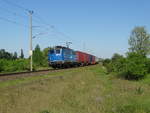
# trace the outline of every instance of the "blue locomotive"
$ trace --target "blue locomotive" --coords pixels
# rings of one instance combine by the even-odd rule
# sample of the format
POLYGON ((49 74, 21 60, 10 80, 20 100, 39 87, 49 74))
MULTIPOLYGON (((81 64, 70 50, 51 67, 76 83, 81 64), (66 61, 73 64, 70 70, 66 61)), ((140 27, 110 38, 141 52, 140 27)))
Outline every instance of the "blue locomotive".
POLYGON ((54 68, 60 68, 65 67, 63 68, 71 67, 77 64, 77 59, 76 52, 73 50, 72 49, 60 46, 56 46, 55 48, 50 50, 48 56, 49 66, 52 66, 54 68))

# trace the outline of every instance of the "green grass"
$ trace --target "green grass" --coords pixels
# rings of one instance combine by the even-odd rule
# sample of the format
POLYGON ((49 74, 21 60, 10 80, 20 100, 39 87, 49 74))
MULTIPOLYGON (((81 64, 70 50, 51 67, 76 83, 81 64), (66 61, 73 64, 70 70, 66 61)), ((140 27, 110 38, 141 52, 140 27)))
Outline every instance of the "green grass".
MULTIPOLYGON (((52 77, 63 76, 65 75, 63 74, 67 74, 67 76, 69 72, 70 73, 70 70, 68 70, 63 72, 61 71, 62 72, 57 71, 59 72, 50 72, 50 74, 46 75, 35 76, 27 77, 23 77, 16 79, 12 80, 2 81, 0 83, 0 88, 5 88, 6 87, 13 86, 17 85, 24 84, 31 82, 32 82, 36 81, 35 82, 39 81, 43 79, 47 79, 52 77)), ((78 70, 76 70, 72 70, 71 72, 74 72, 78 70)))
POLYGON ((4 82, 0 82, 0 113, 150 113, 150 91, 149 76, 141 81, 129 81, 117 78, 112 75, 108 75, 104 68, 99 65, 94 65, 96 66, 85 67, 57 72, 42 76, 35 76, 18 79, 4 82), (50 77, 54 76, 62 76, 64 77, 52 78, 50 77))

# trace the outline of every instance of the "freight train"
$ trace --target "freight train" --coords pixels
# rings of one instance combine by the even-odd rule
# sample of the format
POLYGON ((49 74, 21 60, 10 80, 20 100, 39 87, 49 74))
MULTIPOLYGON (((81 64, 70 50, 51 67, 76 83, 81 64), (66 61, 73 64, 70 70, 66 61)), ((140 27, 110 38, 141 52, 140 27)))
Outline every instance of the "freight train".
POLYGON ((60 46, 56 46, 56 47, 50 50, 48 54, 48 58, 49 66, 53 67, 54 68, 65 68, 74 67, 83 66, 90 65, 98 63, 98 58, 93 55, 83 52, 79 51, 76 51, 72 49, 66 47, 60 46))

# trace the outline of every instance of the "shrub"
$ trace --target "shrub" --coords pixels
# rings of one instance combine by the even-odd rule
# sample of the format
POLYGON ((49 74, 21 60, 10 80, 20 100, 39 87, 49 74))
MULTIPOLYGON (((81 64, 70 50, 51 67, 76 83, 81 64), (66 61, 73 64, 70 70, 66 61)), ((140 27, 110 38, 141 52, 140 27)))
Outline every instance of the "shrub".
POLYGON ((148 72, 148 69, 146 65, 147 58, 139 54, 135 53, 128 53, 125 64, 123 67, 122 74, 122 76, 126 78, 127 79, 132 79, 137 80, 142 78, 145 77, 148 72))
POLYGON ((108 59, 105 59, 103 62, 103 64, 106 68, 108 72, 115 72, 119 73, 122 72, 125 64, 126 60, 123 56, 116 53, 115 53, 111 59, 112 60, 108 59))
POLYGON ((111 64, 112 63, 113 72, 121 73, 124 69, 126 61, 126 57, 125 59, 122 55, 116 54, 114 54, 112 58, 111 64))
POLYGON ((4 59, 0 60, 0 72, 4 71, 4 60, 2 60, 4 59))
POLYGON ((108 59, 103 60, 103 62, 102 62, 104 66, 105 66, 111 62, 111 60, 107 58, 108 59))
POLYGON ((21 71, 25 70, 29 70, 29 61, 26 59, 20 59, 13 62, 14 67, 13 65, 14 70, 13 68, 14 72, 16 70, 21 71))
POLYGON ((113 67, 112 63, 107 63, 106 65, 105 63, 106 70, 107 68, 107 73, 109 73, 113 72, 113 67))
POLYGON ((122 77, 124 77, 126 79, 130 79, 137 80, 142 78, 145 77, 148 72, 150 72, 150 59, 148 59, 144 56, 143 55, 132 52, 130 53, 128 53, 126 58, 125 58, 122 56, 118 54, 114 54, 111 60, 107 59, 103 61, 105 62, 103 63, 106 68, 108 72, 114 72, 121 76, 122 77))
POLYGON ((111 63, 111 59, 107 59, 109 58, 106 59, 102 61, 104 67, 105 65, 106 68, 108 73, 112 72, 113 70, 111 63))
POLYGON ((11 60, 1 59, 0 62, 0 72, 3 72, 1 71, 5 72, 9 72, 24 71, 29 70, 29 61, 26 59, 11 60))

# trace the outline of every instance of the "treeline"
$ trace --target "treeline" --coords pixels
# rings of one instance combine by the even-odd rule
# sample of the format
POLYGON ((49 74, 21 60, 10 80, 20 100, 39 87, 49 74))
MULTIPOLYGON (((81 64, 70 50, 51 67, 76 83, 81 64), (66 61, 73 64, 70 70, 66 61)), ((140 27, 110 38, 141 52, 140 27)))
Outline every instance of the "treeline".
POLYGON ((18 57, 17 52, 11 53, 10 53, 6 51, 4 50, 6 49, 0 49, 0 59, 14 60, 18 59, 18 58, 22 58, 23 59, 24 58, 24 54, 22 48, 21 51, 21 55, 18 57))
MULTIPOLYGON (((21 53, 18 57, 17 52, 11 53, 8 52, 3 49, 1 49, 0 52, 0 71, 1 73, 10 72, 26 71, 29 71, 30 69, 30 56, 29 58, 25 58, 24 55, 23 51, 21 48, 21 53)), ((48 50, 51 48, 49 47, 44 49, 43 51, 41 50, 39 45, 37 45, 34 50, 33 53, 33 70, 39 70, 37 69, 48 67, 48 50)))
POLYGON ((111 59, 107 59, 103 60, 103 64, 106 68, 109 74, 113 72, 117 74, 117 75, 126 79, 134 80, 138 80, 143 78, 149 75, 150 73, 150 58, 148 57, 150 53, 150 36, 145 27, 135 27, 131 33, 131 35, 128 41, 130 46, 129 50, 126 54, 125 56, 118 54, 117 53, 113 55, 111 59))

